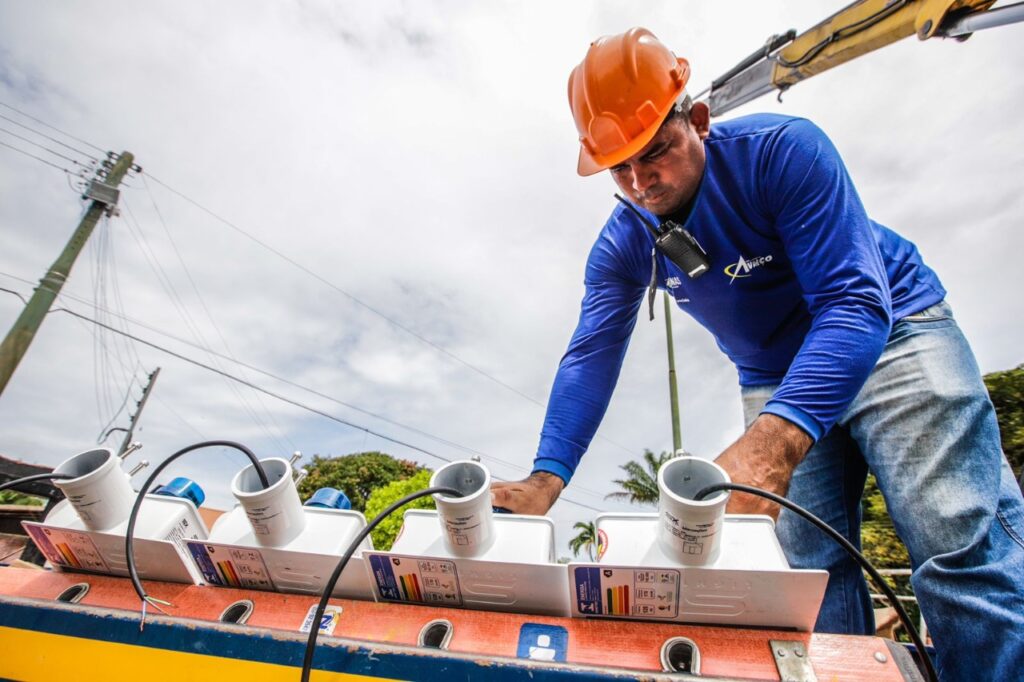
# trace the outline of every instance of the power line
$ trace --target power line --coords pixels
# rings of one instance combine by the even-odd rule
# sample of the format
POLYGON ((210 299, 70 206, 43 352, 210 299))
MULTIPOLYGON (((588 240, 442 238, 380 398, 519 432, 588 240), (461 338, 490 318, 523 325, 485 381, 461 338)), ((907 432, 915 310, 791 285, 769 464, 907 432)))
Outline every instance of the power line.
MULTIPOLYGON (((68 138, 95 149, 100 153, 106 155, 107 151, 91 143, 76 137, 49 124, 6 103, 0 102, 0 106, 3 106, 35 122, 59 133, 68 138)), ((65 143, 48 136, 5 116, 0 115, 0 117, 15 123, 20 126, 30 130, 57 143, 92 159, 98 161, 98 159, 79 149, 70 146, 65 143)))
POLYGON ((69 174, 73 174, 73 172, 66 168, 64 168, 45 159, 1 141, 0 140, 0 145, 7 147, 26 156, 34 159, 63 172, 69 174))
MULTIPOLYGON (((139 343, 170 355, 180 360, 223 376, 269 396, 351 428, 362 431, 387 441, 413 450, 449 463, 453 460, 406 441, 400 440, 346 420, 255 384, 151 342, 66 308, 61 307, 50 310, 52 312, 63 312, 84 321, 100 326, 114 333, 123 335, 139 343)), ((593 511, 603 511, 595 507, 563 497, 565 501, 593 511)))
POLYGON ((166 189, 188 202, 268 251, 281 258, 296 268, 346 297, 359 306, 383 319, 392 325, 453 360, 497 384, 542 407, 545 405, 534 398, 497 378, 445 348, 437 344, 374 307, 278 250, 179 191, 149 173, 145 173, 151 178, 166 189))
POLYGON ((27 305, 28 301, 22 294, 16 291, 2 287, 0 287, 0 291, 12 294, 20 298, 23 303, 27 305))
MULTIPOLYGON (((166 189, 263 248, 283 259, 294 267, 348 298, 355 303, 442 354, 489 380, 540 407, 545 408, 546 404, 510 385, 397 321, 261 240, 250 234, 235 224, 149 173, 146 174, 166 189)), ((109 156, 109 152, 94 144, 75 136, 6 103, 0 101, 1 105, 35 122, 89 147, 109 156)), ((1 118, 98 162, 100 160, 85 152, 1 114, 1 118)), ((72 172, 22 150, 0 142, 2 144, 65 172, 69 176, 72 172)), ((602 434, 597 434, 595 437, 631 454, 632 450, 602 434)), ((587 492, 598 496, 602 494, 578 487, 581 492, 587 492)), ((146 188, 152 199, 152 195, 147 184, 146 188)), ((138 169, 140 176, 142 171, 138 169)))
MULTIPOLYGON (((122 202, 126 211, 125 224, 138 245, 147 263, 156 275, 158 282, 171 301, 184 323, 185 327, 198 344, 198 348, 206 353, 214 365, 219 367, 216 356, 198 324, 189 311, 152 247, 148 244, 140 222, 135 217, 126 198, 122 202)), ((234 395, 242 409, 259 429, 282 450, 288 450, 289 446, 274 433, 252 407, 235 384, 227 382, 228 389, 234 395)), ((295 450, 293 444, 290 449, 295 450)))
MULTIPOLYGON (((131 323, 179 343, 201 351, 262 375, 315 396, 432 440, 440 444, 505 465, 520 471, 527 471, 521 465, 469 447, 365 409, 245 362, 219 353, 218 352, 152 326, 123 314, 107 310, 102 310, 107 314, 131 323)), ((606 495, 579 485, 574 485, 574 490, 604 499, 606 495)), ((65 291, 60 295, 85 304, 89 302, 65 291)), ((4 276, 30 285, 31 281, 6 273, 0 272, 4 276)), ((124 329, 124 336, 133 337, 124 329)))
MULTIPOLYGON (((237 225, 147 172, 148 176, 163 187, 266 250, 284 260, 297 269, 344 296, 359 306, 383 319, 398 329, 412 336, 440 353, 502 387, 544 409, 546 404, 508 384, 445 348, 437 344, 394 319, 275 248, 247 232, 237 225)), ((630 449, 602 435, 596 436, 626 452, 633 453, 630 449)))
MULTIPOLYGON (((411 449, 446 462, 452 462, 453 460, 410 443, 381 433, 364 426, 348 421, 265 388, 212 366, 208 365, 120 329, 63 307, 54 308, 49 312, 63 312, 81 320, 95 325, 172 356, 188 363, 215 373, 230 380, 243 384, 254 390, 333 421, 388 441, 411 449)), ((249 368, 335 402, 341 402, 333 398, 253 367, 249 368)), ((443 440, 434 436, 383 417, 378 417, 382 420, 438 440, 443 440)), ((569 503, 598 512, 603 510, 563 496, 559 498, 569 503)), ((513 466, 517 466, 493 456, 482 453, 476 453, 486 457, 513 466)), ((20 297, 20 293, 7 289, 2 290, 20 297)), ((4 273, 0 273, 13 279, 23 280, 4 273)), ((457 444, 447 441, 452 445, 463 448, 457 444)), ((354 409, 366 411, 341 403, 354 409)), ((244 366, 240 361, 235 361, 244 366)))
POLYGON ((89 166, 80 162, 75 159, 65 155, 31 139, 18 134, 5 128, 0 128, 0 131, 18 139, 28 143, 46 151, 55 156, 79 166, 84 169, 88 170, 89 166))
MULTIPOLYGON (((290 264, 318 281, 348 298, 353 302, 376 315, 440 353, 502 387, 544 409, 546 404, 510 385, 402 324, 298 262, 247 232, 235 224, 149 173, 146 174, 169 191, 198 208, 212 217, 290 264)), ((105 154, 110 154, 96 145, 81 139, 1 101, 0 105, 5 107, 69 138, 93 148, 105 154)), ((596 434, 597 438, 614 446, 627 453, 632 453, 632 450, 602 434, 596 434)), ((95 158, 83 152, 1 115, 4 118, 91 158, 95 158)), ((46 163, 50 163, 37 157, 33 157, 46 163)))
MULTIPOLYGON (((214 315, 210 311, 203 297, 195 280, 182 255, 151 190, 145 175, 142 175, 143 184, 152 205, 167 238, 182 269, 206 316, 230 359, 234 361, 234 352, 221 330, 214 315)), ((272 412, 267 408, 258 392, 255 396, 257 405, 266 415, 269 421, 269 425, 275 429, 294 450, 297 448, 277 422, 272 412)), ((258 417, 255 407, 251 411, 253 417, 258 417)), ((273 436, 280 443, 280 439, 273 436)), ((243 396, 239 394, 240 400, 243 396)))
MULTIPOLYGON (((346 297, 354 303, 377 315, 396 328, 410 335, 442 354, 454 360, 459 364, 542 408, 547 407, 545 403, 477 367, 450 350, 439 345, 400 323, 371 305, 346 291, 297 261, 258 239, 242 228, 171 186, 151 173, 145 173, 156 182, 175 195, 236 231, 242 236, 282 259, 314 279, 346 297)), ((20 110, 5 102, 0 101, 0 105, 39 124, 86 145, 90 146, 102 154, 110 154, 98 146, 73 135, 20 110)), ((63 145, 93 160, 99 161, 80 150, 4 116, 0 117, 63 145)), ((602 434, 596 434, 597 438, 611 444, 626 453, 633 453, 628 447, 602 434)), ((37 157, 32 157, 55 168, 59 167, 37 157)), ((27 153, 14 147, 10 147, 17 152, 27 153)), ((72 171, 60 168, 67 173, 72 171)))

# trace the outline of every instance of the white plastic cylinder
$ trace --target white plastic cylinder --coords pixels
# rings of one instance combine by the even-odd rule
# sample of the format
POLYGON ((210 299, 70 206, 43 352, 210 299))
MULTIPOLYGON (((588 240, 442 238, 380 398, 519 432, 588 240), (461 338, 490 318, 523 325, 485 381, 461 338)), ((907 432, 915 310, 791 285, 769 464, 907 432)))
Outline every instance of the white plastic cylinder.
POLYGON ((713 564, 720 554, 725 511, 730 491, 719 491, 702 500, 693 499, 698 492, 707 486, 730 481, 728 474, 716 463, 696 457, 684 456, 671 459, 662 466, 658 473, 659 499, 659 519, 658 538, 659 546, 666 555, 684 565, 705 566, 713 564))
POLYGON ((269 487, 264 489, 255 467, 251 464, 236 474, 231 484, 231 490, 247 514, 257 543, 266 547, 282 547, 298 537, 304 530, 306 519, 292 475, 292 467, 287 460, 278 457, 260 460, 269 481, 269 487))
POLYGON ((122 460, 109 448, 101 448, 83 452, 66 460, 54 469, 54 473, 72 475, 71 479, 56 479, 52 482, 62 491, 87 528, 94 531, 106 531, 127 520, 134 502, 136 494, 131 485, 129 476, 121 467, 122 460))
POLYGON ((452 462, 437 470, 431 478, 430 487, 443 486, 453 488, 463 493, 463 497, 458 498, 440 494, 433 495, 439 515, 443 536, 447 550, 454 556, 470 558, 479 556, 491 548, 495 539, 495 527, 490 493, 491 477, 487 468, 475 461, 464 460, 452 462))

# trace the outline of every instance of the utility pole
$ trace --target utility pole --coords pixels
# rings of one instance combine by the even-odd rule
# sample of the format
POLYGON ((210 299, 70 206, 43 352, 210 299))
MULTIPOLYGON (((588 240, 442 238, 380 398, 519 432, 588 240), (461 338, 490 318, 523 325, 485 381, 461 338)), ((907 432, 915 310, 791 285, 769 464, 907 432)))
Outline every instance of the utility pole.
POLYGON ((663 292, 665 322, 668 357, 670 398, 673 441, 673 453, 677 455, 682 448, 676 373, 675 369, 673 336, 672 331, 670 298, 667 292, 663 292))
POLYGON ((135 428, 161 369, 162 368, 158 367, 148 376, 148 380, 141 397, 137 404, 137 409, 131 417, 129 427, 118 451, 118 455, 123 455, 130 444, 135 428))
POLYGON ((2 394, 11 377, 27 350, 52 304, 68 277, 71 269, 103 212, 112 212, 116 206, 119 195, 118 187, 126 173, 132 166, 134 158, 130 152, 122 152, 108 172, 98 171, 97 176, 90 183, 83 198, 92 199, 92 203, 62 252, 42 279, 29 301, 0 345, 0 394, 2 394))

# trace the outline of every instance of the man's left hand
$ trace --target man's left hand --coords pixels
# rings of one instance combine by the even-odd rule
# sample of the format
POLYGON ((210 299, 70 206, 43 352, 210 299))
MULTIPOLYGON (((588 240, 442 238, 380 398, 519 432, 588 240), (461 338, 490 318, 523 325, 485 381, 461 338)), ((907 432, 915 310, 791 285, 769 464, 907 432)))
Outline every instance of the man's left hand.
MULTIPOLYGON (((793 471, 813 444, 811 437, 792 422, 771 414, 761 414, 740 438, 726 449, 715 461, 729 474, 732 482, 749 485, 783 496, 787 495, 793 471)), ((732 491, 726 512, 730 513, 751 514, 766 514, 777 520, 780 510, 780 506, 762 497, 732 491)))

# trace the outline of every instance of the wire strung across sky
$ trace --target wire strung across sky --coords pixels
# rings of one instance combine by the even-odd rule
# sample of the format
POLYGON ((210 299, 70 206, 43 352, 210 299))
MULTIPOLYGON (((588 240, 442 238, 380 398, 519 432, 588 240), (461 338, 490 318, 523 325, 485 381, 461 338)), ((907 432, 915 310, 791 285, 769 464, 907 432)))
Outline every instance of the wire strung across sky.
POLYGON ((91 169, 90 165, 81 162, 60 152, 51 149, 45 145, 7 129, 0 127, 0 131, 15 138, 28 143, 41 149, 57 157, 70 162, 84 169, 91 169))
MULTIPOLYGON (((365 409, 240 360, 226 356, 204 346, 156 328, 145 323, 122 314, 104 309, 103 313, 130 323, 179 343, 231 362, 239 366, 315 396, 424 437, 451 448, 500 463, 517 470, 526 471, 521 465, 458 443, 365 409)), ((574 490, 590 494, 604 499, 605 494, 574 484, 574 490)), ((61 297, 89 305, 88 301, 62 290, 61 297)), ((0 275, 28 284, 31 281, 0 271, 0 275)), ((18 292, 0 287, 0 290, 22 297, 18 292)), ((118 332, 129 337, 133 336, 125 328, 118 332)), ((360 426, 355 427, 377 436, 377 434, 360 426)))
POLYGON ((73 171, 58 165, 48 160, 14 146, 0 140, 0 146, 6 147, 54 168, 68 174, 73 174, 73 171))
MULTIPOLYGON (((64 307, 53 308, 50 312, 62 312, 86 322, 102 327, 111 332, 125 336, 136 342, 172 356, 178 359, 247 386, 252 389, 281 401, 354 429, 360 430, 386 441, 396 444, 449 463, 454 460, 409 442, 401 440, 336 416, 329 413, 265 388, 219 369, 195 360, 177 352, 64 307)), ((603 510, 563 496, 559 498, 568 503, 598 512, 603 510)))
MULTIPOLYGON (((149 244, 140 223, 136 218, 127 199, 123 198, 125 224, 143 256, 183 323, 184 327, 196 342, 194 346, 208 355, 211 364, 222 369, 207 340, 179 294, 156 253, 149 244)), ((286 444, 276 433, 272 432, 265 422, 247 401, 239 386, 227 380, 226 385, 242 409, 258 429, 281 450, 296 450, 294 443, 286 444)), ((208 316, 213 319, 196 287, 196 294, 208 316)), ((188 277, 191 282, 191 275, 182 263, 188 277)))
MULTIPOLYGON (((545 403, 505 382, 446 348, 434 342, 386 314, 275 248, 254 236, 237 225, 151 174, 145 173, 148 177, 169 191, 202 211, 319 282, 346 297, 354 303, 384 320, 398 329, 410 335, 429 347, 498 385, 541 408, 546 407, 545 403)), ((0 102, 5 107, 81 143, 102 151, 98 146, 71 135, 6 103, 0 102)), ((632 453, 631 449, 601 434, 596 437, 628 453, 632 453)), ((86 153, 76 149, 80 153, 86 153)))
MULTIPOLYGON (((6 103, 0 102, 0 106, 3 106, 35 122, 59 133, 68 138, 95 149, 102 155, 109 153, 97 146, 76 137, 22 111, 6 103)), ((64 147, 89 158, 95 161, 99 161, 99 159, 84 151, 59 140, 8 117, 0 114, 0 118, 7 120, 21 127, 29 130, 64 147)))
MULTIPOLYGON (((215 317, 209 309, 190 270, 187 265, 156 201, 145 175, 141 175, 144 187, 165 234, 182 269, 202 309, 213 328, 222 345, 229 359, 234 360, 235 355, 228 341, 222 332, 215 317)), ((238 391, 237 396, 255 420, 273 440, 281 442, 281 437, 288 442, 292 450, 297 449, 295 443, 290 439, 285 431, 277 422, 272 411, 265 406, 259 393, 254 394, 258 406, 266 416, 270 426, 265 425, 255 407, 250 407, 243 394, 238 391), (271 426, 276 432, 272 431, 271 426)), ((212 346, 199 334, 205 346, 212 346)), ((195 330, 199 332, 198 325, 195 330)))
MULTIPOLYGON (((396 320, 332 282, 285 254, 247 232, 237 225, 151 174, 146 173, 147 176, 169 191, 263 248, 324 285, 341 294, 357 305, 378 316, 400 330, 410 335, 431 348, 509 391, 538 406, 545 407, 544 403, 499 379, 444 347, 439 345, 396 320)), ((73 135, 4 102, 0 102, 0 106, 5 107, 41 125, 83 145, 90 147, 105 155, 110 155, 107 151, 96 145, 73 135)), ((0 118, 10 121, 15 124, 97 162, 100 160, 84 151, 43 133, 15 120, 0 114, 0 118)), ((370 414, 382 420, 419 433, 419 430, 398 423, 383 417, 342 402, 329 396, 319 394, 323 397, 356 410, 370 414)), ((70 175, 72 172, 42 158, 7 144, 0 142, 0 144, 47 164, 70 175)), ((224 358, 240 365, 261 373, 267 374, 280 381, 292 384, 316 394, 316 392, 265 372, 240 362, 231 357, 224 358)), ((598 438, 613 445, 626 452, 632 452, 629 448, 599 433, 598 438)), ((469 449, 441 438, 420 431, 421 434, 454 447, 465 450, 469 449)), ((127 332, 111 328, 112 332, 132 337, 127 332)), ((601 493, 577 487, 582 492, 586 492, 600 496, 601 493)), ((274 397, 290 402, 294 402, 275 394, 269 393, 274 397)), ((222 374, 227 374, 215 368, 207 368, 222 374)), ((208 352, 214 352, 207 347, 198 346, 208 352)), ((444 459, 444 458, 429 452, 423 451, 427 454, 444 459)), ((373 432, 358 426, 352 425, 369 433, 373 432)), ((74 163, 80 166, 85 166, 79 162, 69 159, 74 163)), ((62 156, 58 153, 47 149, 47 151, 62 156)), ((507 462, 503 462, 511 466, 518 466, 507 462)), ((389 438, 375 433, 386 440, 389 438)), ((263 390, 256 387, 249 384, 256 390, 263 390)), ((498 461, 504 460, 487 456, 498 461)), ((93 320, 88 320, 98 324, 103 324, 93 320)), ((139 340, 139 342, 151 345, 147 342, 139 340)), ((196 361, 186 360, 196 365, 196 361)), ((136 168, 137 172, 141 174, 141 169, 136 168)), ((238 380, 235 376, 229 378, 238 380)), ((158 347, 154 345, 157 349, 166 350, 158 347)))
MULTIPOLYGON (((147 172, 146 176, 163 187, 248 239, 324 285, 341 294, 357 305, 379 317, 400 330, 410 335, 436 351, 537 406, 545 408, 546 404, 503 381, 444 347, 439 345, 377 309, 334 283, 263 241, 250 234, 237 225, 204 206, 200 203, 147 172)), ((602 435, 596 436, 628 453, 633 453, 629 448, 602 435)))

